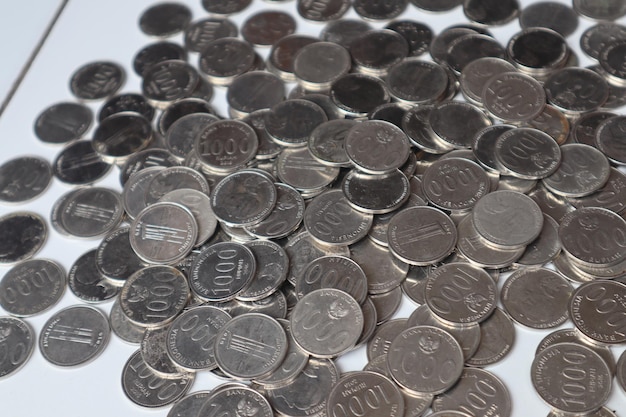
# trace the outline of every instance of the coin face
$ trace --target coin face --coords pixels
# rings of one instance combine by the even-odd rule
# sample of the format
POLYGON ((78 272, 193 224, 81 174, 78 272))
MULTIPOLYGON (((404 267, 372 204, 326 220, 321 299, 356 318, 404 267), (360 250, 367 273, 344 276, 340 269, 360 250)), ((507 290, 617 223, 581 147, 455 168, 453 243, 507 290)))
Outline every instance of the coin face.
POLYGON ((359 404, 363 416, 372 417, 382 415, 392 417, 404 415, 404 399, 398 387, 387 377, 374 372, 357 371, 341 378, 330 393, 327 405, 327 415, 334 416, 349 415, 350 407, 355 408, 354 404, 359 404))
POLYGON ((623 343, 626 339, 626 333, 620 326, 619 318, 626 314, 624 305, 616 301, 622 299, 626 293, 626 285, 619 282, 604 280, 586 283, 577 288, 572 295, 569 307, 569 312, 576 327, 586 336, 595 341, 608 344, 623 343))
POLYGON ((47 361, 59 366, 76 366, 94 359, 101 354, 108 343, 110 334, 110 327, 107 317, 97 309, 86 306, 79 305, 66 308, 53 315, 45 324, 39 338, 39 347, 42 354, 47 361))
POLYGON ((7 161, 0 166, 0 201, 8 203, 19 203, 34 199, 47 189, 52 178, 52 170, 50 164, 46 160, 36 157, 30 157, 25 156, 7 161))
POLYGON ((46 223, 38 214, 27 212, 12 212, 0 218, 0 236, 4 236, 0 242, 0 265, 8 265, 31 258, 41 249, 47 238, 48 233, 46 223))
POLYGON ((364 172, 372 174, 383 174, 391 172, 401 167, 407 159, 410 149, 408 139, 402 130, 388 122, 376 120, 369 120, 355 125, 348 131, 345 141, 345 147, 348 157, 357 168, 364 172))
POLYGON ((7 353, 4 360, 0 361, 0 379, 10 375, 18 371, 29 359, 35 347, 34 334, 32 329, 27 323, 20 319, 12 317, 0 317, 0 350, 7 353))

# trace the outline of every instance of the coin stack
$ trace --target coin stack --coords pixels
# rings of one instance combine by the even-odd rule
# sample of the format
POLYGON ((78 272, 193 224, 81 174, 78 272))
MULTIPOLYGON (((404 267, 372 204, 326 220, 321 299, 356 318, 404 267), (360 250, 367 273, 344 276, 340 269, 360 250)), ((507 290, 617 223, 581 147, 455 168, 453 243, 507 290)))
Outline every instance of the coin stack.
POLYGON ((0 264, 11 266, 0 281, 0 306, 9 316, 0 317, 0 377, 11 375, 26 363, 35 347, 35 332, 24 319, 56 306, 67 287, 78 300, 111 306, 108 316, 95 306, 75 305, 55 311, 40 330, 37 346, 48 363, 70 368, 97 358, 107 346, 111 333, 138 348, 120 369, 124 395, 146 409, 173 405, 167 416, 455 416, 519 415, 524 407, 496 373, 485 368, 504 360, 513 348, 518 326, 546 332, 527 371, 537 393, 555 416, 617 416, 606 407, 613 392, 626 389, 626 153, 626 116, 612 112, 626 104, 626 27, 608 22, 626 15, 623 1, 536 2, 522 9, 516 0, 441 0, 326 2, 302 0, 249 14, 239 27, 231 17, 244 12, 251 1, 204 1, 201 6, 210 14, 192 22, 192 10, 183 3, 156 3, 139 15, 140 32, 160 39, 140 49, 129 64, 141 79, 141 94, 120 92, 127 76, 125 66, 105 60, 86 63, 70 75, 70 90, 77 101, 48 104, 35 120, 35 136, 46 145, 64 145, 52 162, 26 155, 0 165, 0 202, 22 203, 44 194, 53 179, 73 188, 61 194, 50 209, 51 230, 59 235, 100 242, 65 269, 59 262, 34 257, 46 242, 47 220, 32 212, 14 212, 0 218, 0 264), (468 21, 434 34, 427 24, 411 19, 411 10, 443 13, 461 6, 468 21), (579 16, 603 22, 584 30, 580 49, 599 65, 580 69, 567 37, 576 31, 579 16), (335 364, 340 357, 358 349, 368 356, 364 369, 344 372, 335 364), (317 37, 298 34, 291 7, 300 19, 326 23, 317 37), (212 389, 189 393, 198 372, 228 381, 212 389), (521 29, 503 45, 489 30, 518 19, 521 29), (418 305, 407 318, 397 314, 404 297, 418 305), (95 185, 118 170, 120 187, 95 185), (211 102, 225 92, 226 107, 211 102), (623 347, 617 361, 610 345, 623 347), (344 19, 350 8, 360 19, 344 19))

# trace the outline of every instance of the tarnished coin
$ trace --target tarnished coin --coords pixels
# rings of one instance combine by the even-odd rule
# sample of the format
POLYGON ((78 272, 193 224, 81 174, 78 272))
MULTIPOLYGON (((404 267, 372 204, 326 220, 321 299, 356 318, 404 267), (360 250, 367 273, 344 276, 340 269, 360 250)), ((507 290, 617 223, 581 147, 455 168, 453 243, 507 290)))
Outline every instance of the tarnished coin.
POLYGON ((5 352, 4 358, 0 363, 0 379, 7 377, 16 372, 28 361, 35 347, 35 336, 33 331, 29 325, 24 321, 17 318, 4 316, 0 318, 0 334, 3 336, 0 339, 0 351, 5 352))
POLYGON ((95 265, 100 275, 104 276, 112 283, 122 287, 124 281, 134 273, 146 265, 135 253, 132 249, 129 236, 130 228, 127 226, 123 226, 107 234, 98 247, 96 252, 95 265))
POLYGON ((313 356, 323 358, 336 356, 344 353, 354 347, 362 332, 363 326, 363 314, 361 308, 354 298, 341 290, 327 288, 314 291, 304 296, 296 305, 291 315, 291 328, 294 339, 299 346, 313 356))
POLYGON ((167 337, 169 324, 164 326, 146 329, 140 343, 140 350, 142 358, 148 367, 157 374, 163 377, 174 377, 179 376, 184 372, 169 356, 167 350, 167 337))
POLYGON ((424 194, 432 205, 443 210, 460 211, 470 210, 480 199, 490 192, 490 180, 485 171, 475 162, 462 158, 447 158, 436 161, 425 170, 422 179, 422 185, 424 194))
POLYGON ((354 243, 367 236, 374 217, 370 214, 362 213, 352 208, 341 190, 330 190, 314 198, 306 209, 304 216, 304 223, 311 236, 319 242, 328 245, 349 245, 354 243))
POLYGON ((374 372, 356 371, 341 378, 330 393, 328 399, 326 411, 328 416, 349 416, 356 406, 363 417, 371 417, 384 415, 391 417, 404 417, 404 399, 398 387, 387 377, 374 372))
POLYGON ((349 294, 360 304, 365 301, 367 294, 368 287, 367 278, 363 270, 356 262, 346 257, 330 255, 318 258, 308 264, 305 269, 302 276, 296 282, 296 294, 300 299, 313 291, 323 288, 334 288, 344 291, 349 294))
POLYGON ((393 379, 403 388, 410 392, 437 394, 445 391, 455 384, 463 371, 463 354, 459 343, 448 333, 443 330, 429 326, 415 326, 404 331, 394 339, 389 348, 388 359, 388 365, 393 379))
POLYGON ((161 376, 149 368, 143 359, 139 350, 138 350, 132 354, 124 366, 122 373, 122 388, 127 398, 134 403, 143 407, 150 408, 154 408, 163 407, 172 403, 184 396, 191 386, 194 380, 194 373, 183 373, 174 377, 170 376, 167 378, 161 376))
POLYGON ((192 249, 197 239, 197 224, 193 215, 187 208, 173 203, 156 203, 146 208, 140 212, 131 224, 130 237, 130 242, 133 249, 141 259, 148 263, 161 263, 174 264, 183 259, 192 249))
POLYGON ((324 359, 311 358, 307 365, 299 375, 290 384, 274 389, 265 390, 265 394, 274 410, 284 415, 294 417, 304 417, 321 415, 325 413, 328 396, 339 379, 339 372, 332 360, 324 359), (302 394, 307 392, 307 396, 302 394))
POLYGON ((500 361, 510 352, 514 345, 516 334, 513 322, 507 314, 499 308, 496 308, 492 314, 484 321, 480 323, 480 342, 474 354, 466 362, 467 365, 480 367, 490 365, 500 361))
POLYGON ((595 267, 607 267, 618 264, 626 259, 625 243, 626 229, 626 220, 609 210, 595 207, 588 207, 579 209, 570 213, 563 218, 559 227, 559 236, 564 251, 568 253, 574 260, 584 266, 595 267))
POLYGON ((22 203, 33 199, 44 193, 50 184, 52 177, 52 170, 48 161, 39 157, 31 156, 23 156, 4 162, 0 167, 0 202, 9 203, 22 203))
POLYGON ((516 321, 528 327, 539 329, 553 328, 568 320, 568 304, 573 291, 572 285, 562 276, 558 273, 546 268, 528 268, 518 270, 508 277, 502 288, 501 297, 502 304, 509 315, 516 321))
POLYGON ((202 250, 193 261, 189 275, 190 286, 195 295, 205 301, 212 301, 216 302, 227 301, 236 297, 238 293, 250 285, 256 271, 256 263, 254 255, 250 249, 241 244, 233 242, 220 242, 209 246, 202 250))
POLYGON ((60 102, 52 105, 46 108, 40 113, 35 121, 34 130, 36 136, 45 143, 56 144, 62 144, 74 141, 81 138, 90 128, 93 120, 93 114, 90 108, 83 104, 70 102, 60 102))
POLYGON ((166 202, 177 203, 184 206, 192 212, 196 221, 198 228, 198 235, 194 246, 199 246, 208 240, 214 233, 217 227, 218 222, 211 208, 210 199, 207 194, 197 190, 183 188, 175 190, 169 192, 159 199, 159 202, 166 202))
POLYGON ((72 236, 80 238, 95 238, 100 237, 108 233, 116 227, 121 222, 124 212, 121 197, 118 192, 108 188, 96 187, 84 188, 74 194, 71 194, 61 208, 60 217, 64 230, 72 236))
POLYGON ((561 150, 556 141, 548 134, 534 128, 516 128, 505 132, 499 136, 496 141, 494 150, 497 162, 504 168, 503 173, 519 178, 533 180, 547 177, 557 170, 561 161, 561 150))
POLYGON ((4 274, 0 282, 0 306, 9 314, 20 317, 25 317, 38 314, 48 309, 58 302, 65 292, 67 279, 64 269, 56 262, 45 259, 30 259, 16 265, 4 274))
POLYGON ((440 210, 430 207, 421 207, 417 206, 401 210, 391 220, 388 227, 388 236, 389 248, 392 254, 402 261, 412 265, 427 265, 441 261, 451 253, 457 242, 457 230, 451 219, 440 210))
POLYGON ((178 366, 190 371, 201 370, 210 370, 217 366, 214 355, 215 340, 220 330, 231 318, 229 314, 215 307, 205 305, 192 308, 185 311, 172 322, 167 332, 166 343, 167 353, 178 366))
POLYGON ((78 258, 70 268, 68 275, 68 285, 73 294, 83 301, 97 303, 116 297, 120 290, 117 282, 113 283, 108 280, 98 269, 96 264, 97 252, 96 248, 85 253, 78 258))
POLYGON ((543 216, 540 208, 531 198, 518 192, 502 190, 490 193, 477 202, 472 212, 472 220, 477 231, 487 241, 497 248, 512 249, 526 246, 538 237, 541 231, 543 223, 543 216))
POLYGON ((569 313, 577 329, 592 340, 596 342, 610 344, 624 343, 626 339, 626 332, 618 325, 620 318, 626 314, 626 307, 620 302, 626 295, 626 285, 616 281, 601 280, 586 283, 577 288, 572 295, 569 307, 569 313))
POLYGON ((438 316, 447 321, 455 323, 474 323, 482 321, 488 317, 496 307, 497 297, 497 289, 495 281, 484 270, 466 263, 456 262, 441 266, 428 275, 424 291, 424 297, 429 308, 438 316))
POLYGON ((566 144, 561 147, 561 163, 555 172, 542 180, 545 187, 555 194, 567 197, 582 197, 588 195, 601 188, 608 180, 610 173, 610 168, 608 160, 602 152, 591 146, 578 143, 566 144))
POLYGON ((100 61, 94 61, 86 64, 77 69, 72 75, 70 79, 70 89, 73 95, 79 99, 84 100, 98 100, 112 95, 120 89, 125 80, 125 72, 122 66, 114 62, 100 61))
POLYGON ((277 197, 276 187, 272 179, 262 172, 253 170, 241 170, 226 177, 218 183, 211 195, 211 207, 217 219, 229 226, 240 227, 255 225, 270 215, 276 203, 277 197))
POLYGON ((74 185, 85 185, 90 184, 104 177, 111 169, 112 165, 104 161, 94 149, 91 142, 86 140, 80 140, 67 145, 56 157, 52 165, 54 176, 62 182, 74 185))
POLYGON ((546 100, 546 94, 541 84, 530 76, 515 72, 504 72, 491 77, 484 85, 481 97, 482 102, 489 114, 497 119, 507 122, 515 123, 528 121, 538 116, 542 111, 545 106, 546 100))
POLYGON ((526 123, 527 126, 541 131, 548 134, 550 136, 560 145, 564 144, 569 138, 570 130, 571 130, 569 121, 565 114, 552 105, 546 105, 541 113, 536 117, 526 123))
POLYGON ((220 369, 226 374, 236 379, 250 379, 259 378, 272 372, 278 368, 284 359, 287 352, 287 339, 285 331, 276 320, 266 315, 255 313, 248 313, 236 317, 226 323, 218 334, 215 346, 215 358, 220 369))
POLYGON ((110 334, 110 327, 107 317, 100 311, 92 307, 78 305, 69 307, 55 313, 44 325, 39 338, 39 348, 44 358, 51 363, 60 366, 76 366, 94 359, 101 354, 108 343, 110 334))
POLYGON ((605 404, 608 399, 611 389, 612 374, 603 359, 591 349, 579 344, 571 343, 560 343, 549 347, 538 354, 533 361, 531 368, 531 379, 534 387, 540 396, 547 404, 564 413, 589 413, 596 410, 605 404), (568 388, 573 382, 585 395, 574 394, 568 388), (577 375, 575 382, 572 378, 572 371, 577 375))
POLYGON ((483 412, 483 403, 475 401, 476 396, 481 398, 484 402, 489 404, 489 409, 496 415, 502 417, 507 417, 511 415, 512 409, 512 403, 509 391, 503 382, 494 374, 483 369, 466 367, 463 371, 457 383, 453 388, 437 396, 433 401, 432 408, 434 412, 438 412, 446 410, 456 410, 465 412, 471 415, 479 415, 483 412))
POLYGON ((41 248, 47 240, 48 230, 45 220, 37 214, 29 212, 13 212, 0 217, 0 245, 0 265, 9 265, 14 263, 32 258, 41 248))
POLYGON ((156 265, 141 269, 135 273, 125 282, 120 295, 120 306, 126 317, 134 323, 143 327, 150 328, 162 326, 173 320, 182 310, 186 304, 189 297, 189 288, 185 276, 175 268, 168 266, 156 265))

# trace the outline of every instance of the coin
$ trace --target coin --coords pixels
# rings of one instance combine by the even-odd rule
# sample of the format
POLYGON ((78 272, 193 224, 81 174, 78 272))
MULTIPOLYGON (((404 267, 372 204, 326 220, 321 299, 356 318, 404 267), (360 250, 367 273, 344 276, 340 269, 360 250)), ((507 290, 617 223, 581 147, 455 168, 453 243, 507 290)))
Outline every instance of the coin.
POLYGON ((132 249, 129 236, 130 228, 126 226, 114 230, 105 236, 97 249, 95 261, 95 265, 100 275, 120 287, 126 279, 135 272, 144 267, 145 263, 138 257, 132 249))
POLYGON ((529 76, 516 72, 503 72, 497 74, 490 78, 484 85, 481 96, 482 102, 490 115, 502 121, 514 123, 532 120, 540 114, 545 106, 546 98, 545 91, 539 82, 529 76))
POLYGON ((624 316, 624 306, 617 301, 622 298, 626 292, 626 285, 619 282, 602 280, 586 283, 577 288, 572 295, 569 307, 569 313, 577 329, 592 340, 601 343, 611 344, 622 343, 626 338, 626 333, 616 323, 620 323, 618 318, 624 316))
POLYGON ((323 288, 311 292, 303 297, 296 305, 291 316, 291 329, 294 340, 304 350, 313 356, 323 358, 329 358, 345 353, 354 347, 362 332, 363 326, 363 314, 359 305, 353 297, 343 291, 330 288, 323 288))
POLYGON ((187 208, 194 215, 198 228, 198 235, 194 246, 198 246, 206 242, 214 233, 217 227, 218 222, 211 208, 210 199, 206 193, 193 189, 181 188, 182 189, 172 190, 159 199, 159 202, 168 202, 177 203, 187 208))
POLYGON ((44 325, 39 338, 39 348, 44 358, 52 364, 65 367, 83 364, 94 359, 102 353, 108 343, 110 335, 110 327, 107 317, 101 312, 95 308, 81 305, 77 305, 66 308, 55 313, 44 325))
POLYGON ((613 374, 616 368, 615 360, 609 345, 600 345, 595 343, 590 339, 585 336, 576 329, 560 329, 562 330, 557 330, 544 337, 538 345, 535 354, 536 356, 543 350, 552 345, 565 342, 572 343, 578 343, 590 348, 601 356, 613 374))
POLYGON ((248 414, 254 412, 257 417, 273 417, 273 412, 267 399, 256 391, 247 387, 231 386, 227 386, 214 391, 205 402, 198 415, 218 415, 235 411, 241 415, 248 414))
POLYGON ((510 352, 514 345, 516 334, 514 325, 507 313, 497 307, 491 315, 487 319, 480 323, 480 342, 474 354, 466 362, 467 365, 476 366, 486 366, 500 361, 510 352))
POLYGON ((73 95, 79 99, 84 100, 98 100, 112 95, 120 89, 125 80, 125 72, 122 66, 114 62, 102 61, 95 61, 86 64, 75 70, 70 79, 70 89, 73 95))
POLYGON ((140 343, 140 352, 143 360, 150 369, 157 374, 163 377, 175 377, 180 375, 184 371, 169 357, 166 346, 169 323, 167 325, 160 327, 146 329, 140 343))
POLYGON ((30 326, 24 321, 17 318, 4 316, 0 318, 0 333, 2 336, 0 339, 0 349, 4 352, 6 356, 4 360, 0 361, 0 379, 7 377, 16 372, 28 361, 35 347, 34 338, 34 333, 30 326))
POLYGON ((150 125, 150 121, 141 115, 130 113, 119 113, 110 116, 104 120, 100 122, 93 134, 92 145, 95 151, 101 156, 104 161, 112 163, 122 163, 133 154, 142 150, 148 146, 153 138, 153 133, 150 125))
POLYGON ((104 161, 100 156, 93 148, 91 141, 83 140, 79 140, 68 145, 57 155, 52 165, 54 176, 62 182, 74 185, 88 185, 101 179, 111 170, 112 165, 104 161))
POLYGON ((71 267, 68 273, 68 284, 70 289, 74 295, 84 301, 96 303, 101 302, 116 297, 119 292, 119 287, 110 282, 98 269, 96 264, 97 250, 96 248, 85 253, 78 258, 71 267))
POLYGON ((367 295, 367 289, 368 285, 365 273, 357 263, 351 259, 345 257, 333 255, 318 258, 310 262, 305 268, 302 276, 296 282, 296 293, 299 299, 301 299, 311 292, 321 288, 334 288, 344 291, 349 294, 360 304, 364 302, 367 295))
POLYGON ((90 108, 83 104, 70 102, 61 102, 52 105, 46 108, 40 113, 35 121, 34 128, 35 135, 44 143, 57 144, 65 144, 80 139, 88 130, 91 126, 93 119, 93 114, 90 108))
POLYGON ((409 181, 403 173, 398 170, 385 174, 376 175, 363 173, 356 169, 353 169, 343 178, 342 189, 351 206, 357 210, 367 213, 378 214, 384 214, 395 210, 401 206, 406 202, 410 195, 409 181))
POLYGON ((46 222, 37 214, 29 212, 13 212, 0 217, 0 234, 3 238, 0 241, 0 265, 9 265, 21 261, 27 260, 33 257, 41 248, 47 239, 48 232, 46 222))
POLYGON ((139 27, 144 34, 157 37, 168 37, 184 30, 191 20, 192 16, 191 10, 186 5, 175 3, 159 3, 144 10, 141 14, 139 20, 139 27))
POLYGON ((356 371, 341 378, 333 388, 328 397, 326 412, 328 416, 349 416, 356 408, 363 417, 370 417, 383 415, 391 417, 399 417, 404 416, 404 399, 398 387, 387 377, 374 372, 356 371))
POLYGON ((561 161, 561 150, 556 141, 546 133, 532 128, 516 128, 502 133, 496 141, 494 150, 497 163, 501 164, 504 173, 519 178, 533 180, 548 177, 558 169, 561 161))
POLYGON ((38 314, 50 308, 60 300, 64 293, 67 280, 65 271, 58 263, 45 259, 30 259, 16 265, 6 272, 0 281, 0 306, 9 314, 20 317, 25 317, 38 314))
POLYGON ((50 184, 52 177, 52 170, 48 161, 39 157, 29 156, 24 156, 9 160, 0 165, 0 202, 9 203, 19 203, 28 201, 33 199, 44 193, 50 184))

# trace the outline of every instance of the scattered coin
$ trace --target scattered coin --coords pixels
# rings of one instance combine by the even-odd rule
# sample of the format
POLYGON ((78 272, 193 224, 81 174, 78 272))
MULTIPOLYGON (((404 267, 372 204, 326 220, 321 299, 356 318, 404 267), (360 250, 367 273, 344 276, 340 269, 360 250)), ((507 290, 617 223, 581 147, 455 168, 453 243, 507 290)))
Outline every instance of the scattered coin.
POLYGON ((4 316, 0 318, 0 334, 3 336, 0 339, 0 348, 6 355, 4 360, 0 361, 0 379, 11 375, 19 370, 29 359, 35 347, 35 337, 32 328, 24 321, 17 318, 4 316))

